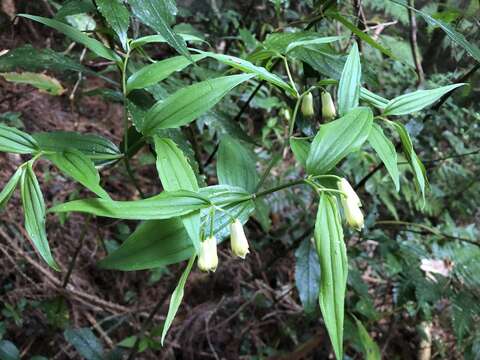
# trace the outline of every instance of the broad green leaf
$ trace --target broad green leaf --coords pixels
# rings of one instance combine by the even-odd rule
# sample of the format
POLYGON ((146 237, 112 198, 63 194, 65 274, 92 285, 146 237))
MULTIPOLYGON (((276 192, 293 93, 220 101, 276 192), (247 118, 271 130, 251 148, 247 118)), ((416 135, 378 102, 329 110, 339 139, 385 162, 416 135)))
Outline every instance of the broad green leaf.
POLYGON ((297 161, 304 167, 306 167, 308 155, 310 150, 310 146, 311 146, 308 138, 303 138, 291 137, 290 140, 290 146, 294 154, 297 161))
POLYGON ((127 34, 129 26, 129 13, 122 0, 96 0, 96 2, 98 9, 107 22, 117 35, 124 49, 128 48, 127 47, 127 34))
POLYGON ((0 340, 0 359, 5 360, 20 360, 20 352, 16 346, 15 345, 15 344, 10 341, 6 340, 0 340))
POLYGON ((414 150, 412 141, 408 132, 402 123, 395 122, 389 121, 389 124, 393 126, 397 131, 399 135, 405 155, 410 165, 415 176, 415 180, 418 188, 422 195, 423 201, 425 204, 425 191, 428 184, 426 176, 426 172, 425 168, 420 160, 414 150))
POLYGON ((176 13, 176 6, 174 0, 129 0, 129 3, 135 16, 142 22, 157 32, 165 38, 169 45, 173 47, 176 51, 187 58, 191 59, 191 55, 189 53, 185 42, 182 37, 175 33, 171 28, 170 24, 173 20, 176 13))
POLYGON ((104 350, 102 345, 100 341, 93 333, 89 328, 79 328, 77 329, 68 329, 64 331, 64 336, 66 341, 72 345, 75 349, 84 359, 89 360, 101 360, 105 359, 104 354, 104 350))
POLYGON ((58 10, 54 17, 57 19, 62 20, 68 16, 84 13, 93 12, 96 10, 95 6, 91 0, 66 0, 58 10))
POLYGON ((366 360, 381 360, 381 352, 379 347, 375 341, 371 337, 361 321, 354 317, 357 328, 357 332, 363 348, 363 352, 366 360))
POLYGON ((93 52, 99 56, 107 59, 113 61, 117 62, 121 61, 120 57, 112 50, 106 47, 99 41, 90 37, 84 33, 62 22, 52 19, 26 14, 19 14, 18 16, 33 20, 43 24, 52 28, 62 33, 70 38, 74 41, 82 44, 93 52))
POLYGON ((388 116, 409 114, 420 110, 430 105, 447 93, 461 86, 466 85, 463 83, 458 83, 430 90, 419 90, 411 93, 405 94, 390 100, 388 104, 384 110, 383 115, 388 116))
POLYGON ((398 169, 397 160, 397 153, 395 147, 391 141, 386 137, 380 125, 373 123, 368 139, 369 143, 383 162, 395 185, 396 190, 399 191, 400 187, 399 173, 398 169))
POLYGON ((374 93, 363 87, 361 87, 360 90, 360 99, 382 110, 386 108, 389 102, 390 101, 374 93))
POLYGON ((47 263, 49 266, 58 271, 60 270, 51 253, 47 238, 45 225, 46 221, 46 215, 44 199, 37 179, 33 171, 32 164, 33 163, 29 162, 26 165, 21 177, 21 195, 23 204, 25 220, 25 228, 31 240, 33 245, 40 255, 47 263))
POLYGON ((311 145, 307 160, 307 171, 309 174, 316 175, 324 174, 331 170, 339 161, 352 152, 359 150, 362 145, 367 139, 369 135, 373 121, 373 115, 370 108, 360 107, 349 112, 341 118, 321 126, 311 145))
POLYGON ((246 60, 236 57, 229 55, 220 54, 209 52, 200 52, 220 62, 246 73, 254 74, 259 78, 275 85, 287 91, 291 94, 296 95, 295 90, 288 84, 281 79, 281 78, 265 69, 264 67, 257 66, 246 60))
POLYGON ((304 310, 306 313, 310 313, 314 312, 317 306, 320 282, 320 270, 319 259, 316 251, 314 242, 310 238, 304 239, 295 253, 296 262, 295 263, 295 281, 304 310))
MULTIPOLYGON (((155 136, 154 137, 155 150, 157 154, 156 166, 164 189, 168 191, 187 190, 195 192, 199 190, 197 179, 193 170, 184 154, 172 140, 155 136)), ((182 221, 197 252, 199 252, 201 243, 200 234, 200 212, 193 212, 193 213, 183 217, 182 221)))
POLYGON ((2 210, 8 202, 13 194, 21 178, 24 171, 24 167, 22 166, 18 168, 14 174, 9 180, 0 193, 0 210, 2 210))
POLYGON ((72 148, 64 151, 45 155, 49 160, 64 173, 72 178, 102 198, 110 199, 110 197, 106 191, 100 186, 100 177, 97 169, 91 159, 80 151, 72 148))
POLYGON ((337 359, 343 359, 343 337, 344 315, 344 305, 348 268, 347 258, 341 221, 336 199, 329 195, 322 193, 320 199, 316 221, 314 234, 321 270, 321 276, 319 298, 320 307, 326 327, 334 349, 335 354, 337 359))
POLYGON ((296 47, 289 55, 308 64, 316 71, 332 79, 340 79, 345 64, 345 60, 343 56, 333 53, 330 49, 323 47, 314 48, 308 47, 296 47))
POLYGON ((295 41, 289 44, 286 49, 286 53, 287 53, 293 50, 298 47, 301 47, 317 45, 331 43, 346 38, 343 36, 332 36, 330 37, 321 37, 313 39, 295 41))
POLYGON ((217 174, 219 183, 229 185, 241 187, 251 193, 254 192, 259 179, 256 169, 256 161, 255 154, 245 145, 239 141, 229 136, 224 136, 220 142, 217 161, 217 174))
POLYGON ((393 59, 399 60, 394 56, 391 50, 383 46, 369 35, 365 32, 361 30, 349 21, 338 12, 329 12, 328 17, 332 18, 338 21, 354 34, 360 38, 363 41, 384 54, 393 59))
POLYGON ((238 85, 253 77, 253 75, 246 74, 221 77, 212 79, 193 84, 178 91, 164 100, 159 102, 148 111, 145 118, 142 130, 143 135, 152 135, 158 129, 176 128, 189 123, 212 108, 231 90, 238 85))
POLYGON ((50 95, 59 96, 63 94, 65 90, 57 79, 51 77, 44 74, 28 72, 18 73, 13 72, 11 73, 0 73, 0 76, 4 76, 5 80, 10 82, 30 85, 42 91, 49 93, 50 95))
POLYGON ((338 107, 340 115, 344 115, 351 110, 357 107, 359 103, 361 74, 361 66, 357 43, 354 43, 344 66, 338 87, 338 107))
POLYGON ((116 145, 109 140, 100 136, 92 134, 82 134, 75 132, 56 131, 52 132, 34 133, 33 137, 42 151, 55 152, 61 152, 73 149, 80 151, 94 161, 96 165, 104 164, 120 158, 123 156, 116 145))
POLYGON ((142 89, 155 84, 165 79, 175 72, 182 70, 193 63, 198 61, 206 57, 206 54, 193 55, 191 61, 183 56, 177 56, 153 63, 145 66, 130 76, 127 81, 127 93, 135 89, 142 89))
POLYGON ((0 151, 5 152, 23 154, 30 154, 34 153, 38 150, 38 146, 36 141, 30 135, 15 128, 6 126, 0 123, 0 151))
MULTIPOLYGON (((164 43, 168 41, 161 35, 147 35, 131 41, 130 45, 131 49, 135 49, 135 48, 143 46, 150 43, 164 43)), ((200 38, 193 35, 187 34, 180 34, 176 34, 181 37, 184 41, 189 42, 202 42, 204 41, 200 38)))
MULTIPOLYGON (((179 218, 164 220, 147 221, 138 226, 137 230, 115 251, 98 264, 103 268, 129 271, 156 268, 184 261, 194 255, 194 248, 182 222, 179 218)), ((240 202, 235 202, 239 197, 249 195, 244 190, 224 185, 199 189, 200 193, 208 198, 214 203, 231 203, 231 205, 221 205, 229 213, 216 212, 213 232, 220 242, 229 235, 229 225, 232 221, 230 216, 240 219, 241 223, 246 223, 254 208, 254 204, 251 200, 240 202)), ((202 215, 202 220, 207 223, 205 233, 210 233, 209 210, 207 207, 202 215)))
POLYGON ((451 27, 449 25, 438 19, 436 19, 425 13, 407 5, 399 1, 390 0, 397 4, 407 7, 411 9, 423 17, 426 22, 431 25, 440 27, 451 40, 456 43, 462 47, 478 62, 480 62, 480 48, 474 44, 470 42, 468 42, 464 35, 458 32, 451 27))
POLYGON ((134 201, 116 201, 101 199, 93 199, 77 200, 57 205, 50 209, 50 212, 57 212, 61 213, 68 212, 81 212, 103 217, 107 217, 120 219, 139 220, 170 219, 169 218, 181 216, 200 210, 201 208, 210 206, 210 202, 199 194, 189 191, 181 190, 183 191, 165 192, 147 199, 134 201))
POLYGON ((186 268, 182 274, 177 286, 172 294, 169 305, 169 308, 162 332, 161 341, 162 346, 163 346, 165 338, 170 327, 181 304, 184 294, 184 288, 189 275, 191 271, 193 265, 195 261, 196 256, 192 256, 189 261, 186 268))

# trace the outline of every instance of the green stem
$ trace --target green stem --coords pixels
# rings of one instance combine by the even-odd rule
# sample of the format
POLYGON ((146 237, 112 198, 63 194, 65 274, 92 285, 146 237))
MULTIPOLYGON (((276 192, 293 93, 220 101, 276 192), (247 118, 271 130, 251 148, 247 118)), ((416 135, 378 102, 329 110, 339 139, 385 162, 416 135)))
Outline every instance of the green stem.
POLYGON ((294 90, 298 99, 299 95, 300 97, 300 95, 296 87, 296 85, 294 81, 289 68, 288 61, 286 57, 283 57, 283 59, 288 77, 292 87, 294 90))
POLYGON ((259 192, 256 193, 251 196, 251 198, 255 198, 265 196, 272 193, 294 186, 298 185, 303 184, 305 183, 305 179, 299 179, 301 180, 296 180, 288 183, 282 184, 272 188, 259 192))

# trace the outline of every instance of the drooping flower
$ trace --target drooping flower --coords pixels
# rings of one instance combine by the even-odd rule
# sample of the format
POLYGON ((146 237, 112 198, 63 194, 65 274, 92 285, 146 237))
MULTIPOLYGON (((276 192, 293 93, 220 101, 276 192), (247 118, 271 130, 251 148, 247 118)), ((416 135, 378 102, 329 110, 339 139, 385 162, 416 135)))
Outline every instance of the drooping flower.
POLYGON ((309 92, 303 97, 301 107, 301 111, 304 117, 310 117, 314 115, 313 97, 311 93, 309 92))
POLYGON ((242 223, 238 219, 234 219, 236 220, 230 224, 230 230, 231 248, 234 255, 244 259, 249 252, 249 246, 248 241, 245 234, 242 223))
POLYGON ((336 111, 334 103, 331 96, 329 92, 325 91, 321 93, 322 111, 322 118, 328 121, 334 119, 336 116, 336 111))
POLYGON ((339 190, 343 192, 346 196, 341 196, 341 201, 345 214, 346 219, 349 226, 355 229, 360 230, 364 227, 364 218, 363 214, 361 210, 362 205, 360 199, 350 184, 346 179, 341 179, 338 183, 339 190))
POLYGON ((201 247, 197 265, 201 271, 210 272, 210 271, 215 272, 218 265, 217 242, 216 238, 213 236, 207 238, 201 243, 201 247))

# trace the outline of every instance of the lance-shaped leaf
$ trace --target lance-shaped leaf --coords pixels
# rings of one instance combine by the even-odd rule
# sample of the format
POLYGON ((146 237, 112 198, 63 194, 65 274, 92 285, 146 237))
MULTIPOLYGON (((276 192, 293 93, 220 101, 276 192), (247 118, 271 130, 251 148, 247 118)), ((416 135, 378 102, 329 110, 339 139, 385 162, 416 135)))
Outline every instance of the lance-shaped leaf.
MULTIPOLYGON (((135 232, 115 251, 99 263, 100 267, 127 271, 149 269, 176 263, 190 258, 195 252, 192 242, 189 237, 181 220, 177 218, 164 220, 147 221, 138 226, 135 232)), ((213 203, 220 204, 229 213, 221 212, 216 212, 212 231, 220 242, 229 236, 229 225, 231 221, 231 216, 239 219, 244 225, 254 209, 254 202, 250 200, 240 201, 236 200, 243 196, 248 196, 248 193, 241 189, 223 185, 199 189, 200 193, 208 198, 213 203)), ((209 215, 209 208, 203 210, 202 218, 206 223, 209 215)), ((208 221, 205 232, 210 234, 210 225, 208 221)))
POLYGON ((9 180, 0 193, 0 210, 2 210, 5 206, 7 204, 20 180, 24 170, 24 166, 22 166, 18 168, 14 174, 9 180))
POLYGON ((341 160, 351 152, 359 150, 362 145, 367 139, 369 135, 373 121, 373 114, 370 108, 360 107, 351 111, 341 118, 321 126, 311 145, 307 160, 307 171, 309 174, 316 175, 324 174, 329 171, 341 160))
POLYGON ((175 33, 169 24, 173 21, 177 11, 175 3, 173 0, 129 0, 129 3, 135 16, 142 22, 157 32, 165 38, 169 45, 173 47, 176 51, 190 59, 191 57, 186 46, 186 44, 182 37, 175 33))
POLYGON ((307 238, 301 244, 295 253, 296 262, 295 263, 295 280, 296 284, 302 304, 306 313, 311 313, 315 311, 317 304, 320 281, 320 268, 318 255, 315 248, 315 245, 312 240, 307 238))
POLYGON ((138 220, 168 219, 174 217, 182 216, 199 210, 204 207, 210 206, 210 202, 207 199, 196 193, 188 191, 176 191, 174 192, 164 192, 156 196, 147 199, 134 201, 116 201, 101 199, 93 199, 77 200, 58 205, 50 209, 50 212, 78 212, 87 213, 98 216, 121 219, 138 220))
POLYGON ((47 263, 51 267, 56 270, 60 269, 52 256, 48 242, 45 225, 46 221, 46 213, 44 199, 37 179, 33 171, 32 163, 28 162, 21 176, 21 195, 23 204, 25 220, 25 228, 31 240, 33 245, 40 255, 47 263))
POLYGON ((286 49, 286 53, 287 53, 293 50, 298 47, 306 47, 324 44, 335 42, 345 38, 344 36, 333 36, 329 37, 321 37, 312 39, 302 40, 295 41, 289 44, 286 49))
POLYGON ((127 34, 129 26, 129 13, 122 0, 96 0, 96 2, 98 9, 112 29, 114 30, 118 37, 124 49, 128 48, 127 47, 127 34))
POLYGON ((428 184, 426 175, 426 171, 424 166, 418 157, 413 147, 413 144, 409 134, 403 124, 396 122, 391 122, 390 120, 389 124, 395 128, 399 135, 405 155, 415 176, 415 181, 418 189, 422 195, 423 201, 425 204, 425 194, 426 188, 428 184))
POLYGON ((259 78, 275 85, 289 92, 290 94, 295 95, 295 90, 288 84, 281 79, 281 78, 265 69, 264 67, 257 66, 246 60, 236 57, 230 55, 220 54, 209 52, 200 52, 220 62, 237 69, 241 70, 242 72, 254 74, 259 78))
POLYGON ((36 133, 32 135, 38 144, 40 150, 50 152, 61 152, 73 149, 80 151, 85 155, 94 161, 96 165, 104 164, 122 157, 123 156, 116 145, 109 140, 100 136, 92 134, 82 134, 75 132, 55 131, 53 132, 36 133))
POLYGON ((97 169, 91 159, 78 150, 72 148, 64 151, 46 155, 49 160, 64 173, 83 185, 101 198, 110 199, 110 197, 106 191, 100 186, 100 177, 97 169))
POLYGON ((391 141, 386 137, 380 125, 373 123, 373 125, 368 138, 369 143, 378 155, 384 164, 393 181, 395 185, 396 190, 399 191, 400 187, 399 173, 398 169, 397 160, 397 153, 395 147, 391 141))
POLYGON ((150 109, 147 113, 143 124, 142 133, 145 135, 152 135, 158 129, 175 128, 189 123, 212 108, 231 90, 238 85, 254 76, 249 74, 242 74, 222 77, 211 79, 193 84, 178 91, 164 100, 159 102, 150 109))
POLYGON ((229 185, 241 187, 249 192, 253 193, 258 182, 258 175, 256 169, 256 161, 255 154, 245 145, 239 141, 229 136, 224 136, 220 142, 218 154, 217 168, 217 172, 219 183, 229 185))
POLYGON ((427 90, 420 90, 407 94, 405 94, 390 100, 388 104, 384 110, 383 115, 388 116, 409 114, 420 110, 430 105, 447 93, 461 86, 466 85, 463 83, 459 83, 446 86, 435 89, 427 90))
POLYGON ((0 76, 4 76, 5 80, 10 82, 30 85, 38 89, 51 95, 58 96, 63 94, 65 90, 57 79, 51 77, 44 74, 28 72, 19 73, 13 72, 11 73, 0 73, 0 76))
POLYGON ((374 93, 363 87, 361 87, 360 92, 360 99, 382 110, 386 108, 389 102, 390 101, 374 93))
MULTIPOLYGON (((135 48, 143 46, 147 44, 154 43, 164 43, 168 41, 161 35, 147 35, 131 41, 130 45, 131 49, 135 49, 135 48)), ((180 34, 179 32, 178 36, 180 36, 184 41, 189 42, 203 42, 205 41, 196 36, 188 34, 180 34)))
POLYGON ((22 154, 31 154, 38 151, 38 146, 36 141, 30 135, 15 128, 6 126, 0 123, 0 152, 6 152, 22 154))
POLYGON ((321 273, 319 300, 320 307, 326 327, 334 349, 335 354, 337 359, 343 359, 343 336, 344 314, 344 305, 348 268, 346 249, 343 236, 343 232, 338 207, 335 198, 322 192, 320 199, 316 221, 314 235, 320 263, 321 273))
POLYGON ((369 334, 367 330, 364 326, 361 321, 356 318, 354 318, 357 328, 358 336, 363 348, 363 352, 366 360, 381 360, 381 353, 380 349, 378 345, 372 338, 369 334))
POLYGON ((338 90, 338 102, 339 114, 343 115, 352 109, 356 108, 359 103, 360 90, 361 72, 361 67, 360 58, 357 45, 358 44, 354 43, 345 63, 339 83, 338 90))
POLYGON ((291 137, 289 141, 290 141, 290 146, 294 155, 296 160, 304 167, 306 167, 308 155, 309 153, 311 144, 308 138, 303 138, 291 137))
POLYGON ((127 93, 135 89, 142 89, 155 84, 165 79, 175 72, 182 70, 193 63, 199 61, 207 56, 204 54, 192 55, 192 61, 182 56, 177 56, 153 63, 145 66, 130 76, 127 81, 127 93))
MULTIPOLYGON (((194 172, 183 152, 179 149, 173 141, 169 139, 154 136, 155 149, 157 154, 156 166, 163 186, 166 191, 189 190, 189 191, 198 192, 199 188, 197 180, 194 172)), ((198 254, 200 250, 201 242, 200 236, 201 218, 199 210, 182 218, 182 221, 189 236, 198 254)))
POLYGON ((161 344, 163 345, 165 338, 170 327, 181 304, 184 294, 184 288, 187 280, 190 273, 196 257, 192 256, 189 261, 171 297, 169 305, 169 308, 162 332, 161 340, 161 344))
POLYGON ((115 62, 121 61, 120 57, 112 50, 106 47, 99 41, 90 37, 84 33, 62 22, 52 19, 26 14, 19 14, 18 16, 30 19, 36 21, 52 28, 62 33, 70 38, 74 41, 82 44, 93 52, 99 56, 115 62))

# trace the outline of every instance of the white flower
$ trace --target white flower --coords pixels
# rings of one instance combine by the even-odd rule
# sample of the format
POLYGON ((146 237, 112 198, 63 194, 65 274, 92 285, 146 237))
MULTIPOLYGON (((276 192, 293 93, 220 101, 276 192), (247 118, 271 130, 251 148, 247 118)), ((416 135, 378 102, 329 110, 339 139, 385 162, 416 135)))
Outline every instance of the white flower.
POLYGON ((218 265, 217 244, 216 238, 214 237, 209 237, 202 242, 198 261, 197 265, 200 270, 207 272, 211 271, 215 272, 218 265))
POLYGON ((308 117, 310 117, 314 115, 313 97, 311 93, 309 92, 304 96, 302 100, 301 109, 303 116, 308 117))
POLYGON ((331 120, 336 117, 336 110, 331 96, 329 92, 325 91, 321 93, 322 111, 322 118, 328 121, 331 120))
POLYGON ((345 193, 345 196, 341 196, 341 202, 344 209, 346 219, 349 226, 358 230, 361 230, 364 226, 364 217, 362 212, 360 208, 362 205, 360 199, 354 190, 346 179, 341 179, 338 183, 339 190, 345 193))
POLYGON ((234 255, 244 259, 249 252, 249 246, 247 238, 246 238, 242 223, 238 219, 234 219, 236 220, 230 224, 230 230, 231 248, 234 255))

